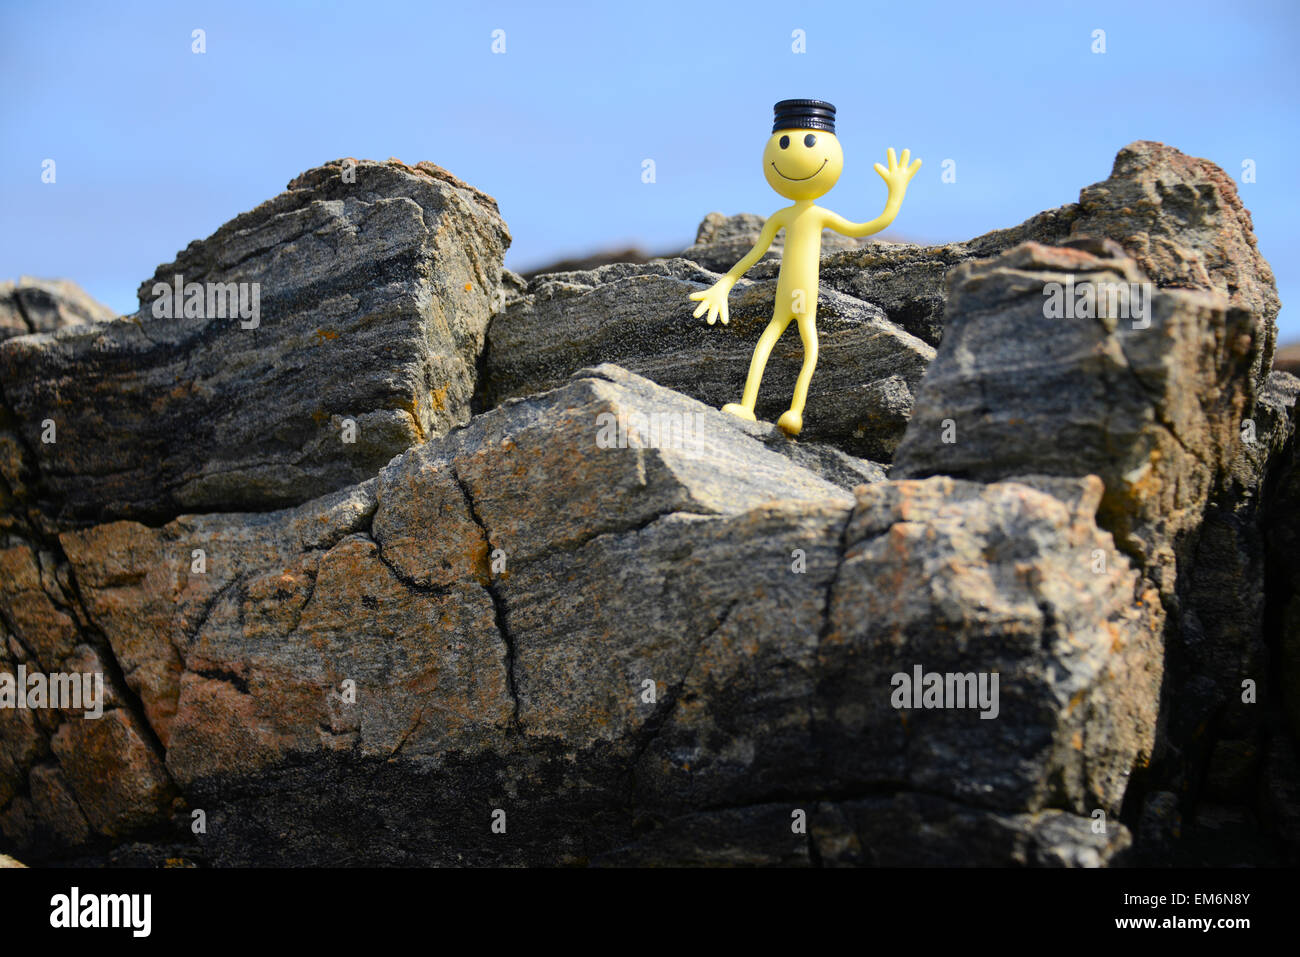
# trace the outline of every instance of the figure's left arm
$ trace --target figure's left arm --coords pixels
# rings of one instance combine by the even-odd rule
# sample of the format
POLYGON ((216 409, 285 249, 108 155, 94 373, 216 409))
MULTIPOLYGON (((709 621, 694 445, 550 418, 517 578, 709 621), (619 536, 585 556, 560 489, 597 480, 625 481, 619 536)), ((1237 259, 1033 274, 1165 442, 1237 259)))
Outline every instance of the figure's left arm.
POLYGON ((850 237, 865 237, 876 233, 888 227, 896 217, 901 207, 908 183, 923 163, 919 158, 909 165, 910 150, 903 150, 901 164, 897 159, 893 148, 887 150, 888 169, 877 162, 873 167, 885 181, 889 189, 886 207, 876 219, 862 223, 855 223, 827 210, 824 226, 850 237))

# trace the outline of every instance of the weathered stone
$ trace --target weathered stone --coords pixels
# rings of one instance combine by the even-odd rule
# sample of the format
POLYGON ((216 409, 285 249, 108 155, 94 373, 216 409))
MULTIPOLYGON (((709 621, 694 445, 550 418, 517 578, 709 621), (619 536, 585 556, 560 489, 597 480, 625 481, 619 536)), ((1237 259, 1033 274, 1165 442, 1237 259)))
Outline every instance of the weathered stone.
POLYGON ((1154 791, 1148 794, 1142 808, 1139 824, 1139 837, 1147 854, 1166 856, 1181 836, 1182 823, 1177 794, 1167 791, 1154 791))
POLYGON ((494 201, 431 164, 409 167, 396 162, 334 162, 301 175, 281 194, 190 246, 140 287, 141 310, 119 321, 9 341, 0 348, 0 375, 8 407, 40 478, 42 508, 62 520, 129 518, 163 521, 183 511, 283 507, 368 478, 397 452, 468 420, 477 359, 501 274, 501 259, 509 238, 494 201), (260 316, 244 320, 204 300, 201 316, 155 317, 155 282, 170 290, 175 276, 195 284, 240 284, 260 290, 260 316), (57 441, 41 441, 46 419, 57 427, 57 441), (355 442, 343 434, 348 422, 355 422, 355 442))
POLYGON ((1271 525, 1269 496, 1270 474, 1276 474, 1294 435, 1293 409, 1300 390, 1300 380, 1286 373, 1274 372, 1267 378, 1254 407, 1242 417, 1239 445, 1212 493, 1191 558, 1184 591, 1176 671, 1184 672, 1180 684, 1197 674, 1212 681, 1223 704, 1214 721, 1214 734, 1227 736, 1208 754, 1207 788, 1213 798, 1223 800, 1230 794, 1243 801, 1253 779, 1259 736, 1272 717, 1271 711, 1258 705, 1285 690, 1276 683, 1277 670, 1270 666, 1268 594, 1269 565, 1266 540, 1271 525), (1243 680, 1255 682, 1254 700, 1243 700, 1243 680))
POLYGON ((17 636, 31 656, 35 667, 48 671, 56 671, 80 641, 80 633, 65 601, 55 602, 51 595, 62 596, 59 587, 43 569, 38 555, 26 545, 0 550, 0 621, 9 632, 17 636))
POLYGON ((96 838, 115 837, 153 823, 174 793, 148 729, 139 716, 127 709, 113 669, 74 615, 52 555, 22 546, 0 551, 0 564, 9 575, 0 578, 0 619, 8 640, 0 655, 0 672, 15 676, 23 665, 29 680, 37 673, 46 678, 52 690, 54 674, 74 674, 92 682, 81 694, 100 693, 96 701, 83 698, 77 703, 48 701, 37 708, 0 707, 0 832, 25 847, 74 847, 96 838))
POLYGON ((51 749, 59 761, 61 772, 89 824, 101 835, 117 837, 150 825, 170 806, 173 791, 169 777, 148 739, 148 733, 137 716, 119 707, 108 711, 99 719, 65 721, 51 739, 51 749), (104 768, 112 768, 112 775, 103 775, 104 768))
POLYGON ((1266 757, 1261 783, 1262 799, 1262 817, 1283 840, 1300 845, 1300 766, 1297 762, 1295 746, 1285 736, 1276 736, 1270 743, 1266 757))
POLYGON ((1117 241, 1158 286, 1213 291, 1225 297, 1229 306, 1251 315, 1251 378, 1260 385, 1270 371, 1276 338, 1276 317, 1281 307, 1272 270, 1259 252, 1250 213, 1244 207, 1232 178, 1211 161, 1189 156, 1165 144, 1138 140, 1118 152, 1110 178, 1081 190, 1077 217, 1071 227, 1071 237, 1105 237, 1117 241))
POLYGON ((1288 862, 1294 857, 1296 759, 1286 722, 1299 662, 1295 379, 1256 377, 1271 340, 1272 283, 1230 182, 1209 165, 1153 144, 1134 144, 1083 201, 967 243, 935 247, 846 242, 823 257, 823 357, 835 346, 820 443, 715 411, 737 392, 770 301, 779 252, 758 265, 732 298, 746 336, 691 319, 688 295, 743 253, 757 218, 709 216, 688 258, 521 280, 498 266, 504 232, 491 201, 432 166, 330 164, 179 257, 187 279, 266 280, 269 329, 150 317, 17 339, 0 351, 0 666, 103 673, 105 716, 0 708, 0 840, 32 863, 163 864, 1030 865, 1288 862), (289 419, 335 386, 366 415, 405 412, 391 442, 352 460, 341 444, 312 472, 289 419), (1148 316, 1045 320, 1043 289, 1065 279, 1155 284, 1148 316), (54 449, 32 432, 34 402, 70 396, 96 413, 60 426, 54 449), (996 699, 916 701, 897 687, 920 669, 952 694, 997 675, 996 699), (494 323, 472 419, 467 404, 491 299, 510 304, 494 323), (66 452, 56 446, 111 419, 119 441, 66 452), (291 385, 285 405, 266 404, 269 361, 291 385), (441 417, 400 403, 445 388, 441 417), (185 431, 194 408, 213 420, 210 432, 185 431), (204 808, 208 832, 190 833, 189 809, 204 808), (940 341, 936 359, 900 326, 940 341), (365 367, 365 348, 402 350, 365 367), (269 352, 228 348, 246 333, 269 352), (346 328, 347 360, 328 358, 346 328), (661 382, 604 363, 613 357, 661 382))
POLYGON ((1086 817, 1099 807, 1116 814, 1132 767, 1146 762, 1154 742, 1160 680, 1160 635, 1163 618, 1156 599, 1094 523, 1102 485, 1096 478, 1062 482, 1033 477, 985 486, 939 478, 920 482, 892 481, 859 489, 857 508, 846 532, 843 564, 832 592, 830 621, 819 651, 822 671, 844 677, 818 685, 815 710, 827 716, 825 734, 843 735, 842 750, 857 733, 871 737, 874 746, 836 764, 837 780, 845 786, 875 777, 905 782, 913 789, 995 809, 1036 811, 1056 806, 1086 817), (973 710, 895 708, 879 689, 889 686, 892 674, 912 674, 916 667, 941 674, 1000 673, 1001 708, 995 720, 981 720, 973 710))
POLYGON ((90 297, 80 286, 68 280, 46 280, 24 277, 16 281, 0 281, 0 341, 16 336, 34 333, 52 332, 65 327, 110 320, 117 315, 112 309, 90 297))
MULTIPOLYGON (((791 864, 809 860, 807 842, 734 833, 690 850, 700 806, 760 806, 782 793, 870 793, 897 781, 968 805, 972 822, 999 814, 1003 860, 1100 863, 1110 852, 1093 840, 1038 835, 1040 811, 1118 806, 1127 770, 1149 749, 1160 666, 1154 603, 1136 603, 1137 578, 1093 519, 1101 483, 1038 478, 987 486, 944 479, 860 485, 856 499, 765 443, 766 431, 610 366, 590 370, 555 391, 508 403, 392 461, 375 482, 276 513, 184 516, 158 529, 121 521, 61 536, 92 623, 106 634, 166 751, 166 768, 196 807, 218 795, 231 820, 255 793, 264 823, 290 819, 299 800, 279 790, 296 767, 338 776, 331 813, 372 805, 376 761, 401 794, 419 778, 438 817, 454 795, 478 794, 527 816, 532 843, 489 851, 477 836, 457 848, 475 862, 678 860, 791 864), (1000 670, 999 717, 982 721, 974 711, 899 711, 891 707, 891 675, 916 663, 941 670, 1000 670), (194 572, 193 548, 204 548, 206 570, 194 572), (1106 574, 1091 571, 1096 551, 1106 555, 1106 574)), ((212 827, 211 852, 226 863, 248 859, 245 845, 261 824, 212 827)), ((81 730, 64 725, 54 747, 75 785, 80 768, 68 737, 81 730)), ((409 820, 403 842, 431 845, 416 861, 448 860, 409 820)), ((381 818, 411 813, 383 797, 381 818)), ((90 822, 102 832, 118 828, 119 814, 90 822)), ((307 851, 284 849, 271 857, 286 862, 307 851)))
POLYGON ((1300 440, 1296 428, 1296 379, 1281 372, 1286 390, 1284 394, 1285 424, 1279 431, 1287 439, 1270 476, 1272 487, 1264 506, 1260 524, 1265 528, 1269 575, 1269 610, 1272 622, 1278 628, 1278 639, 1274 649, 1277 678, 1285 723, 1293 742, 1300 741, 1300 440))
POLYGON ((893 475, 904 477, 946 474, 988 481, 1015 474, 1098 475, 1103 479, 1102 522, 1167 595, 1172 594, 1176 552, 1190 543, 1221 471, 1236 453, 1241 421, 1253 395, 1249 371, 1256 352, 1250 313, 1229 306, 1216 293, 1152 290, 1147 317, 1128 317, 1100 284, 1141 284, 1149 281, 1112 243, 1084 240, 1075 248, 1050 248, 1029 242, 992 260, 960 266, 950 277, 948 325, 941 349, 922 382, 920 399, 895 458, 893 475), (1097 318, 1047 318, 1052 283, 1062 288, 1067 280, 1100 288, 1097 318))

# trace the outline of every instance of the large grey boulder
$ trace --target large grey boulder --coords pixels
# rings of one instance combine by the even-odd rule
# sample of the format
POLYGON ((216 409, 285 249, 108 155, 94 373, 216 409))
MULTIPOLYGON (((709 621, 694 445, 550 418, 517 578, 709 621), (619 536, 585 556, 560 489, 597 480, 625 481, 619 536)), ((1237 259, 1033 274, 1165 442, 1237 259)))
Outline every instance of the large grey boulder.
POLYGON ((1103 519, 1124 549, 1135 556, 1166 595, 1172 593, 1176 555, 1198 528, 1211 492, 1238 447, 1240 423, 1254 393, 1250 372, 1258 353, 1251 312, 1233 307, 1217 293, 1159 289, 1110 241, 1082 240, 1067 248, 1026 243, 994 259, 965 264, 950 274, 948 327, 938 355, 921 385, 921 399, 897 452, 892 473, 904 477, 945 474, 990 481, 1013 474, 1098 475, 1104 480, 1103 519), (1096 309, 1084 314, 1085 284, 1097 294, 1096 309), (1127 304, 1108 293, 1121 287, 1134 295, 1127 304), (1051 311, 1062 296, 1070 301, 1068 314, 1051 311))
MULTIPOLYGON (((929 853, 963 856, 964 820, 987 822, 991 835, 977 860, 1101 864, 1124 847, 1121 825, 1105 841, 1036 822, 1118 812, 1128 770, 1150 751, 1160 670, 1158 614, 1134 600, 1139 579, 1094 520, 1101 482, 1027 477, 993 486, 947 479, 859 484, 855 497, 766 443, 764 430, 608 365, 544 394, 508 403, 395 459, 376 479, 284 511, 183 516, 158 528, 123 520, 60 535, 76 605, 65 644, 85 631, 104 635, 128 688, 165 761, 164 793, 137 789, 119 815, 140 814, 166 826, 170 788, 210 816, 202 853, 215 861, 630 862, 726 860, 710 841, 683 849, 674 823, 711 806, 752 822, 749 808, 779 804, 784 832, 731 833, 736 860, 806 862, 806 839, 788 828, 794 809, 834 832, 880 789, 944 796, 952 830, 930 829, 929 853), (998 672, 1000 693, 981 707, 936 710, 894 703, 894 675, 924 671, 998 672), (522 835, 502 841, 465 821, 503 807, 522 835), (305 775, 328 785, 307 824, 305 775), (346 847, 329 841, 335 818, 351 820, 346 847), (844 794, 845 807, 817 810, 824 794, 844 794), (292 822, 299 839, 288 845, 275 836, 292 822), (1105 555, 1105 574, 1090 570, 1094 554, 1105 555)), ((109 830, 103 819, 57 833, 20 790, 34 775, 51 777, 75 803, 102 804, 95 778, 69 772, 70 752, 37 746, 6 767, 11 805, 0 816, 6 834, 73 845, 109 830)), ((909 835, 872 830, 869 853, 886 862, 906 857, 909 835)), ((45 643, 35 615, 12 614, 23 648, 45 643)), ((97 751, 103 779, 121 758, 107 747, 97 751)))
POLYGON ((498 288, 508 234, 493 200, 430 163, 412 167, 395 162, 337 161, 302 174, 281 194, 190 246, 140 286, 140 311, 120 320, 9 341, 0 347, 0 374, 9 420, 29 458, 21 467, 0 454, 6 482, 33 488, 41 511, 61 522, 122 517, 164 520, 184 511, 281 507, 369 478, 397 452, 467 421, 483 336, 498 288), (187 291, 173 304, 171 291, 178 275, 187 291))
MULTIPOLYGON (((1269 630, 1285 619, 1287 531, 1288 487, 1282 463, 1294 443, 1294 405, 1300 382, 1275 372, 1258 389, 1254 375, 1262 348, 1260 314, 1213 290, 1160 289, 1111 241, 1082 239, 1057 248, 1028 243, 994 259, 964 264, 949 274, 948 329, 918 392, 918 406, 894 460, 893 477, 955 476, 993 482, 1025 471, 1060 476, 1099 475, 1105 485, 1097 522, 1113 533, 1167 613, 1162 728, 1146 775, 1145 817, 1167 819, 1180 808, 1191 821, 1186 831, 1208 846, 1223 821, 1242 817, 1217 811, 1217 805, 1256 806, 1261 772, 1271 773, 1269 794, 1286 795, 1289 786, 1277 770, 1291 751, 1276 701, 1290 699, 1285 636, 1280 670, 1270 647, 1269 630), (1067 315, 1052 311, 1059 291, 1072 299, 1076 309, 1067 315), (1151 297, 1123 303, 1108 294, 1119 287, 1151 297), (1096 292, 1096 310, 1086 311, 1085 288, 1096 292), (1179 795, 1172 809, 1161 810, 1164 793, 1179 795)), ((1278 797, 1271 812, 1284 822, 1297 820, 1293 802, 1278 797)), ((1148 864, 1162 838, 1148 840, 1148 864)))

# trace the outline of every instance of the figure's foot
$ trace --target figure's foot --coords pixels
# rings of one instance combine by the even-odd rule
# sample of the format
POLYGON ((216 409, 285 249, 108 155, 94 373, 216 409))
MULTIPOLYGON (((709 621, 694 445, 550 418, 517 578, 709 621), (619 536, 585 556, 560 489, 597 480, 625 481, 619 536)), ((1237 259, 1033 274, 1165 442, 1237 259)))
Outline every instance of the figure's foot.
POLYGON ((789 409, 778 420, 777 425, 787 434, 793 436, 797 435, 801 432, 802 426, 802 418, 800 413, 793 409, 789 409))
POLYGON ((722 411, 750 421, 756 421, 756 417, 753 411, 740 404, 734 403, 728 403, 722 407, 722 411))

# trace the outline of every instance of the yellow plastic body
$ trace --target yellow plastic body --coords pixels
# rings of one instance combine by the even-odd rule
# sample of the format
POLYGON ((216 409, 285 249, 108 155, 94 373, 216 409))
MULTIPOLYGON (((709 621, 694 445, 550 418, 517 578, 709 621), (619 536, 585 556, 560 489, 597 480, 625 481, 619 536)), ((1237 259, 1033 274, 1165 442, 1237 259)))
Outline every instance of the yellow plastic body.
POLYGON ((843 151, 835 135, 826 131, 792 128, 775 131, 763 151, 763 168, 768 184, 780 195, 795 202, 768 217, 754 247, 730 271, 711 287, 689 297, 700 302, 693 315, 698 318, 707 314, 708 323, 729 321, 727 301, 731 288, 765 253, 781 229, 785 230, 784 252, 778 280, 773 315, 754 351, 741 402, 724 405, 722 410, 752 421, 762 376, 773 346, 793 319, 797 323, 805 354, 790 407, 780 418, 777 425, 789 435, 799 435, 809 387, 817 359, 816 306, 818 293, 821 233, 827 227, 850 237, 866 237, 887 228, 899 213, 908 183, 921 166, 920 158, 909 164, 910 151, 904 149, 900 163, 891 147, 887 153, 887 168, 878 163, 873 166, 889 187, 883 213, 869 222, 855 223, 813 203, 835 185, 843 169, 843 151))

